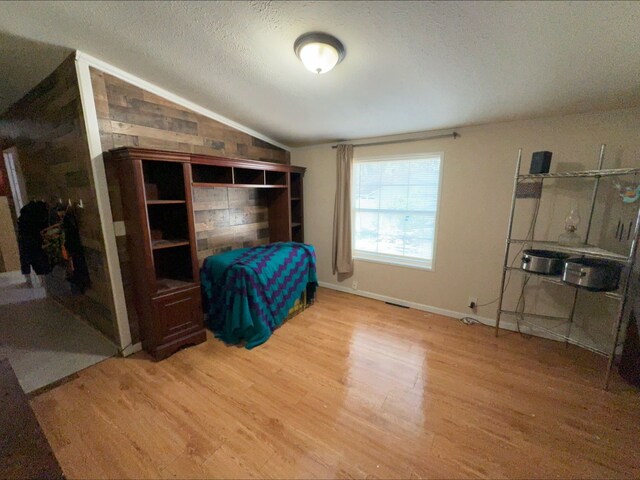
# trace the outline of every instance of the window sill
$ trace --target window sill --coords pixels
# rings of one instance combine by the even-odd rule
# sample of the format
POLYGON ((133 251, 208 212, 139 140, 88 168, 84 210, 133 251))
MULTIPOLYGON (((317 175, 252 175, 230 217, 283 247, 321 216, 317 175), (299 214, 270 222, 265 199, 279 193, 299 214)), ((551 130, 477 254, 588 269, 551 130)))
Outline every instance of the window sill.
POLYGON ((409 268, 427 271, 434 271, 433 262, 423 261, 424 262, 413 260, 399 259, 388 257, 369 255, 358 253, 354 253, 353 258, 354 260, 395 266, 400 267, 409 268))

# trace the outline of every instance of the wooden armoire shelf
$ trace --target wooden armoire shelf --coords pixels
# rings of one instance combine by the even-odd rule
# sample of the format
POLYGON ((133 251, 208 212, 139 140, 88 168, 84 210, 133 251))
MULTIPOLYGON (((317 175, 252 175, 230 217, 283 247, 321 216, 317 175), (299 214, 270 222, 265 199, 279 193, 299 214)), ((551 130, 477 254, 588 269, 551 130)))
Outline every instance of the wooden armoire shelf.
POLYGON ((178 247, 181 246, 191 245, 190 244, 189 240, 175 240, 177 239, 169 240, 163 239, 161 240, 152 240, 152 248, 155 250, 178 247))
POLYGON ((285 189, 288 187, 285 185, 269 185, 247 184, 232 184, 210 183, 195 182, 191 185, 195 188, 210 188, 219 187, 224 188, 228 187, 249 188, 266 188, 285 189))
POLYGON ((303 196, 302 179, 304 174, 304 170, 294 166, 294 170, 289 173, 289 183, 290 187, 289 191, 290 195, 289 205, 291 221, 291 241, 304 242, 304 226, 302 194, 303 196))
POLYGON ((135 307, 138 314, 143 347, 157 359, 162 359, 184 346, 203 342, 206 338, 201 300, 192 189, 217 187, 250 188, 264 189, 268 207, 269 241, 303 241, 302 182, 304 168, 265 162, 135 148, 119 148, 104 155, 109 162, 116 162, 127 232, 128 249, 131 254, 135 307))
POLYGON ((187 202, 184 200, 148 200, 146 201, 147 205, 163 205, 180 204, 184 204, 187 202))

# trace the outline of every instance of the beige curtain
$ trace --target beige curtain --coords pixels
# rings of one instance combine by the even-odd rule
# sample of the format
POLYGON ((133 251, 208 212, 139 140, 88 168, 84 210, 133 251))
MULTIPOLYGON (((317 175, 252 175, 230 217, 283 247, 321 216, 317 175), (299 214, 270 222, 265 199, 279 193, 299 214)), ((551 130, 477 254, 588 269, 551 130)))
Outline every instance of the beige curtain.
POLYGON ((334 211, 332 266, 334 274, 348 275, 353 273, 351 221, 351 181, 353 157, 353 145, 347 144, 341 144, 337 146, 337 182, 334 211))

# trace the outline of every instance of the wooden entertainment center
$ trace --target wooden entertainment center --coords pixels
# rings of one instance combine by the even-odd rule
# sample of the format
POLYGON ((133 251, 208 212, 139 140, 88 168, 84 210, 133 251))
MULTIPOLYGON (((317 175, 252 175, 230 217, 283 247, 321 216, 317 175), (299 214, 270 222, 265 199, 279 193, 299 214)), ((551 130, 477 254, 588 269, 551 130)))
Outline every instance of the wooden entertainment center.
POLYGON ((304 242, 303 203, 303 182, 304 168, 267 162, 127 147, 111 150, 104 158, 109 162, 116 162, 122 199, 128 247, 133 268, 135 305, 140 321, 143 348, 157 359, 165 358, 185 345, 201 343, 206 339, 201 299, 192 188, 240 188, 265 189, 268 209, 269 242, 288 241, 304 242))

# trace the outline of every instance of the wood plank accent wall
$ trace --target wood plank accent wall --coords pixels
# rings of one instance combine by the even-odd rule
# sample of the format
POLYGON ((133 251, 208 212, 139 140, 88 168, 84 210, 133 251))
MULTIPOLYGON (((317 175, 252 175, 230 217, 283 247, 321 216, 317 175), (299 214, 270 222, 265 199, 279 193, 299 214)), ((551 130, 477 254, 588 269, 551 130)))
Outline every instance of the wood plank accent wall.
MULTIPOLYGON (((273 162, 285 164, 290 164, 290 152, 200 114, 99 70, 90 68, 91 77, 103 151, 121 147, 139 147, 273 162)), ((198 225, 198 258, 227 249, 260 244, 268 242, 268 227, 265 194, 252 189, 239 193, 237 188, 217 188, 213 189, 194 189, 195 201, 199 205, 196 217, 198 225), (210 199, 226 197, 228 203, 207 202, 210 199)), ((131 269, 125 238, 119 237, 117 242, 133 342, 139 341, 137 314, 133 305, 131 269)), ((116 173, 110 167, 110 161, 106 163, 110 200, 114 221, 123 221, 122 206, 116 173)))
MULTIPOLYGON (((117 334, 111 285, 108 274, 102 230, 97 207, 96 196, 73 54, 65 60, 59 67, 0 117, 5 135, 0 143, 6 148, 16 146, 26 185, 28 199, 42 199, 53 202, 60 198, 65 202, 70 198, 75 202, 82 198, 85 208, 78 210, 80 232, 91 277, 92 285, 84 295, 65 295, 65 288, 51 288, 50 292, 77 314, 83 317, 113 340, 117 341, 117 334)), ((66 282, 62 279, 59 286, 66 287, 66 282)))
POLYGON ((240 188, 194 188, 193 191, 198 258, 200 264, 207 256, 240 248, 252 247, 269 243, 269 226, 268 222, 267 193, 264 189, 240 188))

